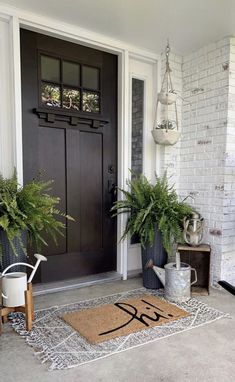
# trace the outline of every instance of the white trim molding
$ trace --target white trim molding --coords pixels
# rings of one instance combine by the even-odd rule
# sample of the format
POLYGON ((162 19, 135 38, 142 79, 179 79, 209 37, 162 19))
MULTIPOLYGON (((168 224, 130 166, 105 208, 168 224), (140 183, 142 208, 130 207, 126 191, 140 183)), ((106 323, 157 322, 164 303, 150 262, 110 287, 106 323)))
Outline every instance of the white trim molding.
MULTIPOLYGON (((130 169, 131 167, 131 158, 132 136, 132 118, 131 114, 132 102, 132 79, 134 78, 144 82, 144 97, 143 120, 143 172, 150 181, 154 180, 156 168, 156 162, 155 145, 152 136, 151 131, 153 127, 154 110, 155 98, 157 90, 157 83, 156 78, 157 64, 156 60, 146 59, 132 53, 129 62, 129 100, 130 104, 129 111, 130 109, 129 122, 129 132, 128 137, 130 149, 128 159, 130 169)), ((141 248, 140 244, 130 244, 130 240, 128 240, 128 271, 140 269, 141 267, 141 248)), ((130 177, 129 172, 127 177, 130 177)))
POLYGON ((12 65, 13 92, 13 109, 14 111, 13 116, 14 138, 14 143, 13 141, 14 149, 14 161, 17 172, 18 180, 19 184, 23 185, 23 160, 22 121, 22 111, 21 88, 21 71, 20 48, 20 28, 19 21, 17 17, 13 16, 10 21, 11 43, 12 65))
POLYGON ((14 111, 12 101, 13 94, 12 61, 11 62, 12 55, 11 48, 10 25, 10 17, 0 17, 0 82, 1 94, 2 98, 0 104, 0 169, 3 176, 7 177, 12 175, 14 164, 14 154, 13 141, 14 137, 13 126, 13 117, 14 111))
MULTIPOLYGON (((129 88, 128 84, 129 78, 129 54, 127 50, 120 56, 119 65, 119 76, 118 87, 119 91, 118 102, 118 115, 119 119, 118 128, 118 186, 123 189, 126 189, 126 180, 128 176, 128 172, 129 141, 128 137, 129 125, 129 88)), ((122 215, 118 215, 118 226, 117 237, 118 241, 117 252, 117 271, 121 273, 125 281, 127 278, 127 269, 128 271, 127 262, 128 250, 127 239, 120 241, 120 237, 121 238, 125 229, 126 221, 126 216, 122 215)), ((123 195, 118 191, 118 198, 122 199, 123 195)))

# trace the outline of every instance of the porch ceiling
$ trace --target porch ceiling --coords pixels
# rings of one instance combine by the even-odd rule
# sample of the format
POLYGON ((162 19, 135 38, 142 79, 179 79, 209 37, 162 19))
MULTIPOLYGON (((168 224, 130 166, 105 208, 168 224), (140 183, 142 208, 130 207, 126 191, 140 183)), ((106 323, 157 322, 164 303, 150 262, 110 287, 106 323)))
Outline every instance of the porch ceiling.
POLYGON ((228 35, 235 35, 235 0, 137 0, 45 0, 6 0, 1 3, 7 4, 42 15, 55 18, 65 22, 73 24, 143 48, 158 53, 162 51, 165 45, 167 37, 169 37, 172 45, 177 53, 182 54, 186 54, 195 50, 209 43, 228 35))

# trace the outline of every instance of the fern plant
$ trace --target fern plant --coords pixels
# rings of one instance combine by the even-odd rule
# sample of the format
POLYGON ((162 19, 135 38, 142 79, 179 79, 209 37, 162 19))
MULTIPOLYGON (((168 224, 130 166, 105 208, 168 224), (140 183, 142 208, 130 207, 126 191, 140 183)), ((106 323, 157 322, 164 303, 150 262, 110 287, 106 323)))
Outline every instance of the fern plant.
MULTIPOLYGON (((73 220, 73 218, 61 212, 57 207, 60 199, 49 194, 52 188, 53 181, 45 182, 41 180, 35 180, 21 187, 18 185, 16 173, 10 178, 5 180, 0 174, 0 230, 4 231, 6 235, 13 253, 17 256, 17 251, 13 240, 17 238, 24 253, 27 255, 27 250, 24 246, 21 236, 23 231, 26 231, 30 244, 35 244, 38 251, 40 252, 42 245, 48 245, 44 238, 45 233, 52 237, 57 244, 57 235, 63 235, 65 224, 59 219, 62 217, 73 220)), ((4 255, 1 244, 0 246, 0 263, 4 255)))
POLYGON ((173 244, 179 242, 183 242, 183 218, 190 215, 193 211, 192 207, 183 201, 179 202, 176 192, 172 186, 169 186, 166 174, 162 178, 156 177, 156 184, 151 184, 143 174, 127 181, 128 191, 121 189, 120 190, 124 195, 124 200, 119 200, 115 202, 111 210, 114 216, 124 213, 128 214, 126 226, 122 239, 126 237, 129 233, 131 235, 138 234, 141 244, 144 249, 146 245, 153 245, 156 227, 156 224, 161 233, 164 247, 168 254, 172 254, 173 244))

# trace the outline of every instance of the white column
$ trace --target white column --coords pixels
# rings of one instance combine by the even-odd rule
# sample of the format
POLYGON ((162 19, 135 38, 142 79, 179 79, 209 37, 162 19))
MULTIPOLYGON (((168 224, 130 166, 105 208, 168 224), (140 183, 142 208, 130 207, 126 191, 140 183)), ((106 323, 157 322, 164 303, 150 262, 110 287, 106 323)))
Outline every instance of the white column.
POLYGON ((8 177, 12 174, 14 166, 14 153, 13 138, 14 134, 13 129, 13 117, 14 113, 13 100, 13 88, 12 69, 11 50, 10 23, 10 18, 6 17, 0 15, 0 87, 1 92, 0 97, 0 172, 4 177, 8 177))
POLYGON ((13 91, 13 97, 12 101, 13 105, 13 114, 12 112, 13 120, 14 132, 13 136, 14 164, 16 168, 17 172, 18 180, 19 184, 23 184, 23 165, 22 142, 22 113, 21 90, 21 65, 20 42, 20 26, 18 17, 13 16, 10 21, 11 49, 11 63, 12 69, 13 91))
MULTIPOLYGON (((119 88, 119 120, 118 153, 118 166, 119 170, 118 179, 118 184, 120 188, 126 188, 126 180, 128 176, 128 170, 129 146, 128 129, 129 119, 129 53, 126 49, 119 57, 119 78, 122 78, 121 84, 121 88, 119 88)), ((127 259, 128 253, 127 239, 120 241, 120 239, 124 231, 126 223, 126 217, 122 215, 118 215, 118 244, 117 249, 118 253, 117 270, 121 273, 124 280, 128 279, 127 278, 127 259)), ((118 198, 122 198, 122 195, 118 193, 118 198)))

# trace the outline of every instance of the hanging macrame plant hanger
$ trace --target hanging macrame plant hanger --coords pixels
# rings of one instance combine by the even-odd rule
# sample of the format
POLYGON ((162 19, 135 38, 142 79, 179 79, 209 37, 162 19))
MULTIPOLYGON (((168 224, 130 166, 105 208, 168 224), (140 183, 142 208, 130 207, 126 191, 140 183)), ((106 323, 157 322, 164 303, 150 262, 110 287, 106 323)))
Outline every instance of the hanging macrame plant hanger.
POLYGON ((160 92, 158 94, 156 107, 156 111, 154 121, 154 128, 152 131, 152 133, 155 143, 163 145, 174 145, 179 139, 180 135, 178 123, 178 117, 176 99, 177 101, 177 94, 174 90, 172 82, 171 74, 172 70, 170 69, 169 60, 170 47, 168 41, 166 49, 166 69, 163 78, 160 92), (169 113, 172 115, 174 112, 175 119, 173 120, 169 118, 169 113), (160 116, 164 115, 164 119, 162 117, 159 123, 159 114, 160 116))

